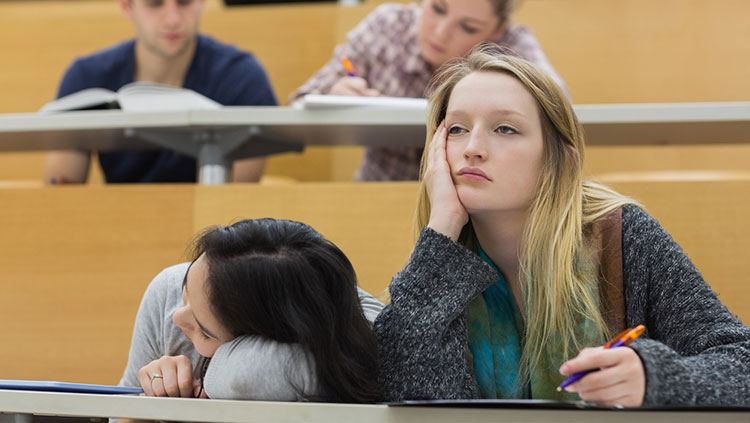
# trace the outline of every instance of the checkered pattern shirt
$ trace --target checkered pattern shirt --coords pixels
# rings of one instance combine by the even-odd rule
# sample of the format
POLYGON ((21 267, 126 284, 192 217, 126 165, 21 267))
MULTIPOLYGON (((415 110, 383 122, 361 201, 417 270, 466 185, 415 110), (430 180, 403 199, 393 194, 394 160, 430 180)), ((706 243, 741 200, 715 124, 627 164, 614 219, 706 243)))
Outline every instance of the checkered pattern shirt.
MULTIPOLYGON (((332 59, 289 97, 290 102, 303 95, 310 93, 328 93, 333 85, 347 74, 340 61, 341 56, 349 58, 359 75, 367 80, 370 86, 387 96, 420 98, 425 96, 425 91, 432 75, 432 68, 421 56, 417 35, 421 9, 415 4, 384 4, 378 7, 352 30, 348 33, 346 42, 336 47, 332 59)), ((419 165, 423 148, 401 147, 368 147, 355 177, 359 181, 416 180, 419 175, 419 165)), ((534 63, 546 71, 564 88, 564 84, 547 60, 533 34, 526 27, 512 23, 496 43, 511 50, 521 57, 534 63)))

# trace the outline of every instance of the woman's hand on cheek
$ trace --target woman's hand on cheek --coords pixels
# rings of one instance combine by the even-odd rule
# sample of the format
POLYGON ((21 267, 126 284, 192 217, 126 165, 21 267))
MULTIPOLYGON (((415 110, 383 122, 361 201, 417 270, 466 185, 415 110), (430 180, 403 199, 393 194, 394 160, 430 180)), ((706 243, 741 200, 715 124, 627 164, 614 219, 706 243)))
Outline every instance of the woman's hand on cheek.
POLYGON ((586 375, 578 381, 567 387, 566 391, 578 393, 582 400, 608 406, 638 407, 642 405, 645 392, 645 370, 639 356, 633 349, 625 347, 608 349, 598 348, 586 348, 581 351, 578 356, 564 363, 559 371, 566 376, 570 376, 577 372, 592 369, 602 369, 586 375))
POLYGON ((424 182, 431 205, 430 218, 428 224, 430 228, 451 238, 456 241, 461 230, 468 220, 468 215, 464 207, 461 203, 454 185, 446 153, 447 129, 442 121, 438 127, 429 146, 427 164, 424 176, 424 182))
POLYGON ((147 396, 190 397, 194 397, 194 377, 192 364, 186 356, 181 355, 179 356, 164 356, 159 359, 153 361, 139 370, 138 375, 139 382, 144 391, 147 396))

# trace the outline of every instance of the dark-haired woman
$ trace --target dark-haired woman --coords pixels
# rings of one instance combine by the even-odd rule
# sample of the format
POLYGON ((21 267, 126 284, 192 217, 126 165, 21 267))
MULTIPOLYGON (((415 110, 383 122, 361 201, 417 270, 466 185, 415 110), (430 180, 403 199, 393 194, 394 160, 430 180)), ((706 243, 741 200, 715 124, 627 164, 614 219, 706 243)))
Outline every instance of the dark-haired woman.
POLYGON ((370 325, 383 305, 358 288, 353 267, 341 250, 306 224, 287 220, 257 219, 243 221, 208 231, 197 240, 192 262, 166 268, 152 281, 144 296, 136 319, 128 363, 119 385, 142 387, 147 395, 160 396, 266 400, 320 400, 344 402, 373 402, 378 398, 376 341, 370 325))

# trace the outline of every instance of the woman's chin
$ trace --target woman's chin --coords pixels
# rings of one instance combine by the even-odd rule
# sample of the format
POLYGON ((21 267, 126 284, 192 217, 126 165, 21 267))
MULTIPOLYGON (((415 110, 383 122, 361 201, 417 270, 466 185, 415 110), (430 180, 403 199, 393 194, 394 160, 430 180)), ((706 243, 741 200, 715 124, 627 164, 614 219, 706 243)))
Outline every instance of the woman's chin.
POLYGON ((483 208, 487 206, 489 202, 489 199, 486 192, 471 186, 461 185, 456 186, 456 190, 459 200, 467 211, 471 208, 483 208))

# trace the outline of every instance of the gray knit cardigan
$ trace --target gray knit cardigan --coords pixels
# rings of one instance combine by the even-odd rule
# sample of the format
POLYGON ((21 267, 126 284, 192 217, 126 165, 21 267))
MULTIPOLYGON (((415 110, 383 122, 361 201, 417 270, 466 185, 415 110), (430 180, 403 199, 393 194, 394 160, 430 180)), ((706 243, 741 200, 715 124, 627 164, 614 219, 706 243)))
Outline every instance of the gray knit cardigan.
MULTIPOLYGON (((723 305, 681 249, 655 219, 636 206, 624 206, 622 217, 622 246, 624 290, 627 326, 632 327, 643 323, 648 331, 631 345, 642 360, 646 375, 645 405, 692 404, 723 404, 750 405, 750 330, 723 305)), ((463 312, 470 302, 497 279, 495 272, 474 253, 432 229, 424 228, 408 264, 392 281, 390 286, 391 302, 376 319, 375 330, 378 338, 381 368, 379 377, 385 400, 478 398, 478 389, 467 356, 467 332, 463 312)))

